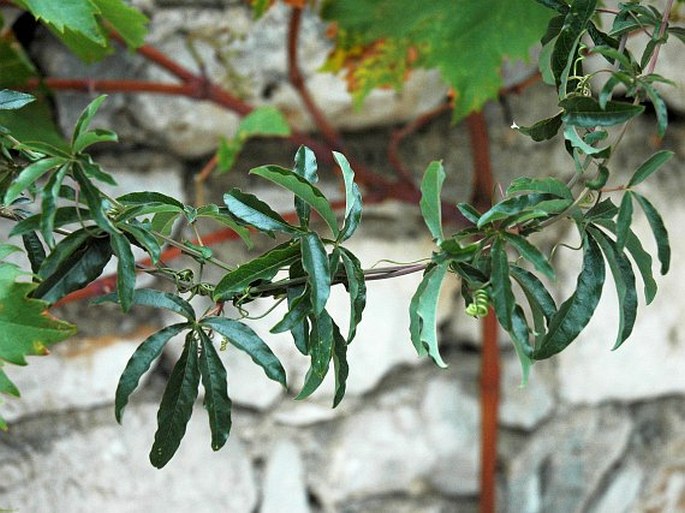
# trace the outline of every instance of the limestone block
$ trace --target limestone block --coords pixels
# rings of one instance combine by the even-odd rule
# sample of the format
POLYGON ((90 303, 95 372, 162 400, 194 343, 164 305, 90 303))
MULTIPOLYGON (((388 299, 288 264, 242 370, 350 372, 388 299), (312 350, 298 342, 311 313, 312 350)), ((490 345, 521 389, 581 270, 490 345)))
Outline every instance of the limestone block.
MULTIPOLYGON (((685 378, 681 363, 685 357, 685 335, 681 327, 685 309, 682 299, 681 285, 685 279, 685 240, 677 235, 677 228, 685 223, 685 210, 679 200, 667 197, 654 190, 645 190, 645 194, 662 211, 666 225, 671 231, 672 260, 669 274, 665 277, 658 276, 658 263, 653 267, 659 288, 656 298, 651 305, 641 304, 633 333, 618 351, 611 351, 616 336, 618 313, 614 286, 608 273, 603 298, 590 324, 577 340, 559 356, 559 377, 561 396, 569 402, 595 404, 609 400, 629 401, 685 392, 685 378)), ((653 237, 641 213, 635 212, 634 229, 644 241, 646 247, 653 251, 653 237)), ((637 282, 639 296, 643 293, 639 276, 637 282)))
POLYGON ((532 368, 528 383, 524 386, 521 385, 522 374, 520 364, 514 354, 509 353, 501 359, 502 367, 501 403, 499 410, 499 422, 504 426, 528 430, 532 430, 547 417, 552 414, 556 401, 554 395, 555 384, 550 372, 543 368, 544 362, 532 368))
POLYGON ((644 479, 644 471, 639 467, 639 462, 631 460, 629 463, 623 465, 612 477, 611 481, 608 486, 594 506, 590 509, 590 513, 603 513, 607 512, 616 513, 628 513, 640 493, 644 479))
POLYGON ((212 453, 209 442, 210 437, 206 414, 198 405, 190 422, 186 436, 173 460, 161 471, 151 466, 147 458, 156 424, 156 404, 131 404, 127 410, 123 427, 116 424, 109 409, 75 413, 68 416, 39 418, 23 423, 14 431, 0 434, 0 504, 4 508, 35 513, 71 512, 76 513, 102 512, 159 513, 192 511, 199 513, 222 511, 248 512, 255 509, 257 501, 253 468, 240 440, 233 436, 220 453, 212 453))
POLYGON ((562 511, 572 513, 584 511, 605 477, 625 451, 629 440, 632 424, 628 414, 625 410, 597 409, 572 410, 567 415, 558 417, 535 433, 524 449, 508 463, 506 503, 510 511, 520 513, 542 513, 550 511, 562 511))
POLYGON ((270 454, 265 476, 262 502, 259 513, 279 513, 283 512, 294 513, 310 513, 307 496, 303 464, 299 449, 294 443, 288 440, 280 440, 273 449, 270 454))
POLYGON ((478 486, 478 409, 476 400, 464 392, 458 383, 442 377, 431 380, 426 386, 424 395, 419 407, 413 407, 403 394, 396 394, 374 407, 367 408, 346 418, 328 457, 327 483, 330 488, 325 494, 334 503, 346 502, 355 498, 392 493, 418 495, 429 489, 435 489, 445 494, 476 494, 478 486))
POLYGON ((111 334, 91 337, 70 339, 55 346, 49 356, 28 359, 29 365, 24 367, 10 366, 4 367, 9 377, 17 386, 21 393, 21 398, 7 397, 3 396, 4 404, 2 404, 3 417, 10 422, 14 422, 26 416, 82 408, 88 408, 105 404, 113 403, 116 389, 120 376, 135 349, 145 338, 156 330, 152 325, 143 325, 129 334, 111 334))

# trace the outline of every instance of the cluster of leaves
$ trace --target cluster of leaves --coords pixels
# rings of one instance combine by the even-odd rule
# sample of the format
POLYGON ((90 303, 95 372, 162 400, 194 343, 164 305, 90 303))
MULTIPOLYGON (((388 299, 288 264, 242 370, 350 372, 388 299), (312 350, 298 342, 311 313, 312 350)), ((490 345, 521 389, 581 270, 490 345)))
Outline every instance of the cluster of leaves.
MULTIPOLYGON (((227 373, 218 352, 229 345, 247 353, 269 378, 287 386, 285 370, 272 350, 247 324, 246 304, 264 298, 285 302, 288 312, 270 329, 274 333, 290 332, 295 346, 311 363, 297 399, 310 397, 332 368, 335 380, 334 407, 343 399, 348 373, 347 348, 355 336, 366 303, 366 275, 357 257, 343 245, 356 231, 362 216, 362 200, 350 164, 341 153, 333 153, 344 183, 345 207, 342 223, 318 185, 318 165, 311 149, 300 147, 292 169, 267 164, 249 172, 293 194, 297 223, 293 225, 254 195, 233 188, 224 195, 222 205, 191 206, 158 192, 136 192, 114 197, 102 189, 117 183, 87 152, 93 144, 117 141, 112 131, 91 128, 92 119, 106 97, 96 98, 83 112, 67 142, 47 123, 37 130, 26 121, 36 114, 32 96, 12 91, 0 92, 0 192, 2 216, 16 221, 10 236, 21 237, 32 271, 32 281, 19 281, 20 269, 4 260, 15 248, 0 247, 0 299, 17 307, 0 309, 0 361, 24 365, 24 355, 44 353, 45 347, 70 335, 75 327, 46 316, 46 308, 97 279, 113 256, 117 261, 117 291, 98 300, 117 302, 125 313, 136 304, 161 308, 181 315, 181 322, 164 327, 143 341, 124 369, 115 397, 115 415, 120 421, 131 394, 172 337, 184 334, 183 350, 170 375, 158 412, 158 427, 149 460, 162 468, 178 450, 202 382, 214 449, 224 446, 232 425, 227 373), (249 247, 253 230, 279 240, 279 245, 235 268, 221 261, 201 241, 176 241, 173 227, 182 222, 192 227, 203 217, 234 230, 249 247), (344 331, 326 309, 332 285, 343 284, 349 295, 350 320, 344 331), (195 269, 171 269, 160 259, 165 245, 173 245, 195 261, 195 269), (175 290, 136 289, 136 274, 143 271, 169 279, 175 290), (217 282, 203 280, 203 269, 210 264, 225 271, 217 282), (198 313, 189 302, 196 294, 211 299, 212 306, 198 313), (149 265, 135 262, 134 247, 149 255, 149 265), (313 213, 324 222, 326 233, 314 231, 313 213), (235 307, 233 319, 227 313, 229 302, 235 307)), ((436 323, 438 297, 445 276, 459 275, 468 313, 481 318, 492 307, 501 326, 510 334, 526 379, 533 361, 552 356, 567 347, 587 325, 596 308, 609 267, 619 298, 619 327, 614 347, 620 346, 632 332, 637 313, 636 271, 641 275, 647 304, 656 294, 651 256, 631 227, 635 203, 642 209, 653 232, 662 274, 668 271, 670 256, 668 236, 658 211, 637 188, 673 155, 659 150, 636 169, 626 184, 609 187, 611 159, 626 123, 643 112, 642 100, 652 101, 657 113, 657 131, 662 135, 667 126, 666 108, 653 83, 665 81, 650 70, 656 48, 671 35, 682 36, 664 25, 661 13, 636 3, 622 4, 609 33, 594 23, 597 0, 539 0, 555 14, 531 2, 512 7, 507 3, 435 1, 428 5, 406 2, 405 11, 385 1, 331 0, 324 7, 324 17, 337 22, 345 40, 339 61, 361 54, 359 88, 365 92, 413 66, 440 67, 457 92, 456 117, 476 108, 500 89, 497 74, 503 55, 522 56, 547 22, 540 68, 559 93, 559 113, 519 131, 539 142, 561 134, 576 173, 568 184, 554 178, 518 178, 509 185, 502 199, 484 213, 465 203, 457 206, 471 225, 448 237, 443 230, 440 193, 446 174, 440 161, 429 164, 421 184, 421 212, 437 247, 409 306, 410 338, 417 351, 442 367, 436 323), (530 236, 563 219, 577 227, 583 258, 576 286, 568 299, 557 305, 545 284, 556 277, 552 261, 530 236), (638 60, 624 46, 628 32, 651 29, 652 40, 638 60), (583 73, 583 60, 592 53, 605 59, 609 67, 592 74, 583 73), (463 49, 484 39, 476 67, 463 49), (606 79, 596 96, 588 85, 595 76, 606 79), (483 22, 498 26, 497 37, 479 28, 483 22), (631 102, 612 99, 619 86, 631 102), (396 56, 415 54, 390 70, 396 56), (378 51, 354 53, 370 44, 378 51), (620 131, 611 145, 611 126, 620 131), (456 3, 460 16, 451 15, 456 3)), ((83 0, 58 13, 44 2, 21 1, 65 40, 90 53, 99 44, 96 31, 132 19, 118 0, 83 0)), ((248 136, 288 134, 288 127, 276 110, 260 109, 243 119, 235 138, 224 140, 218 153, 220 169, 229 169, 248 136)), ((0 393, 19 393, 0 369, 0 393)), ((253 2, 259 14, 271 2, 253 2)))

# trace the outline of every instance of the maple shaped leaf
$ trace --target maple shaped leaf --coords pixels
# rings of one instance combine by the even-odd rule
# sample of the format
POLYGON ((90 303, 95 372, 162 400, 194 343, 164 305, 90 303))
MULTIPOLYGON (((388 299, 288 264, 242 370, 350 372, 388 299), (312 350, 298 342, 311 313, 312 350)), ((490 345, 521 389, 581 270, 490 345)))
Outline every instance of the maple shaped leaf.
MULTIPOLYGON (((46 311, 47 302, 27 297, 37 284, 29 282, 20 282, 16 279, 26 274, 14 264, 0 261, 0 393, 19 396, 19 392, 4 372, 2 368, 3 361, 18 365, 26 365, 26 355, 46 355, 48 346, 67 338, 76 332, 76 327, 69 323, 56 319, 46 311)), ((7 427, 0 416, 0 430, 7 427)))
MULTIPOLYGON (((413 0, 328 0, 321 9, 324 19, 335 22, 346 39, 352 37, 362 45, 370 45, 377 41, 396 41, 399 47, 409 41, 419 54, 412 67, 438 68, 455 93, 454 118, 460 119, 470 112, 480 109, 487 100, 497 97, 502 84, 501 67, 504 59, 527 59, 531 48, 544 32, 551 12, 531 0, 493 0, 485 2, 470 0, 433 0, 429 2, 417 2, 413 0)), ((382 78, 384 74, 376 68, 375 75, 382 78)), ((366 68, 363 58, 358 65, 366 68)), ((380 64, 376 59, 375 68, 380 64)), ((369 90, 367 81, 365 90, 369 90)), ((388 84, 376 83, 381 86, 388 84)))

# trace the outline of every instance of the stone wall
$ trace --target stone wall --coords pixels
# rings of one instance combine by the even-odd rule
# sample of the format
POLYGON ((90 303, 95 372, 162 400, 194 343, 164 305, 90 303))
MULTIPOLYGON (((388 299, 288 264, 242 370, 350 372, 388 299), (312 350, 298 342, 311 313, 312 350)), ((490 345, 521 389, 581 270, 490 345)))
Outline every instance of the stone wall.
MULTIPOLYGON (((278 311, 257 327, 287 367, 290 387, 287 391, 269 381, 243 354, 229 350, 221 353, 228 369, 234 424, 228 446, 216 454, 210 450, 208 427, 199 403, 177 457, 163 470, 155 470, 146 459, 156 424, 156 407, 179 346, 173 343, 129 405, 121 427, 114 420, 112 401, 117 379, 136 345, 170 318, 142 308, 124 317, 112 306, 67 305, 55 313, 80 324, 80 335, 56 347, 49 357, 31 359, 29 367, 7 369, 24 395, 1 406, 11 431, 0 434, 0 506, 27 513, 80 512, 183 513, 468 513, 477 511, 479 463, 478 373, 480 348, 478 323, 465 316, 455 281, 443 288, 440 316, 441 342, 449 369, 442 370, 416 357, 408 336, 408 302, 420 278, 411 276, 370 284, 366 315, 349 353, 351 371, 347 397, 337 409, 331 410, 332 383, 328 382, 308 401, 293 401, 308 365, 287 339, 266 333, 278 311)), ((588 330, 561 356, 535 364, 529 386, 521 389, 518 363, 506 337, 502 336, 503 394, 499 422, 499 511, 509 513, 672 513, 685 511, 685 333, 679 322, 685 307, 679 288, 685 280, 685 245, 679 231, 685 219, 685 122, 676 111, 663 145, 677 155, 643 190, 665 213, 674 255, 671 274, 659 280, 660 291, 653 305, 642 307, 634 334, 619 351, 610 352, 616 331, 615 295, 610 286, 588 330)), ((283 53, 284 13, 277 9, 255 26, 239 2, 179 2, 139 1, 152 14, 151 41, 192 67, 184 37, 191 37, 212 76, 258 103, 273 101, 301 129, 310 127, 286 78, 283 53), (229 56, 230 68, 219 66, 216 55, 229 56)), ((192 179, 220 136, 235 131, 236 118, 211 105, 169 97, 112 96, 98 121, 119 131, 123 144, 101 150, 97 158, 115 174, 123 190, 159 190, 192 202, 192 179)), ((385 147, 392 125, 435 106, 446 92, 435 73, 417 73, 403 93, 376 91, 361 111, 353 111, 341 80, 314 72, 325 54, 321 26, 308 17, 301 49, 310 87, 335 122, 343 129, 356 155, 374 168, 386 171, 385 147)), ((409 261, 429 255, 432 245, 415 207, 389 203, 367 208, 360 233, 349 242, 366 268, 384 258, 409 261)), ((567 176, 572 170, 559 141, 539 145, 511 132, 506 111, 494 103, 486 108, 496 179, 504 186, 518 174, 567 176)), ((461 201, 469 195, 470 159, 466 129, 441 117, 404 143, 401 152, 418 176, 431 159, 443 159, 447 171, 446 196, 461 201)), ((250 142, 234 172, 209 180, 206 199, 219 202, 222 192, 235 185, 251 189, 288 211, 291 200, 245 176, 251 166, 266 163, 290 164, 295 147, 282 141, 250 142)), ((116 77, 124 73, 158 80, 161 74, 125 52, 86 70, 42 33, 32 49, 44 69, 52 75, 116 77)), ((656 146, 654 119, 643 119, 633 124, 614 165, 630 173, 656 146)), ((541 85, 505 100, 520 125, 555 111, 553 93, 541 85)), ((55 100, 60 122, 69 130, 88 97, 61 93, 55 100)), ((556 254, 561 270, 557 292, 560 299, 576 280, 577 254, 561 248, 556 254)), ((239 243, 225 243, 215 249, 223 260, 237 263, 248 255, 239 243)), ((332 310, 344 320, 347 300, 334 295, 332 310)), ((329 169, 322 172, 325 188, 334 196, 338 191, 329 169)), ((636 231, 649 233, 644 221, 638 218, 636 231)), ((548 243, 566 235, 564 226, 548 243)))

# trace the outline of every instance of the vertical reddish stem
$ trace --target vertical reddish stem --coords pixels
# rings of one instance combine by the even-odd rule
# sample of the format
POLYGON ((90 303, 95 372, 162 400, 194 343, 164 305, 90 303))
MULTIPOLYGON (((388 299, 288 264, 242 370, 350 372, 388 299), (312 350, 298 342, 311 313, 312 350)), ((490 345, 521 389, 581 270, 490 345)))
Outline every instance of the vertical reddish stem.
MULTIPOLYGON (((482 345, 480 386, 481 408, 481 442, 480 513, 495 513, 496 509, 497 426, 499 398, 500 375, 497 319, 491 309, 482 322, 482 345)), ((490 206, 494 183, 489 151, 489 141, 486 121, 481 111, 470 115, 467 119, 474 165, 471 203, 482 211, 490 206)))
POLYGON ((480 383, 481 417, 481 460, 480 513, 496 513, 496 474, 497 452, 497 430, 500 376, 499 349, 497 340, 498 326, 494 313, 491 309, 482 322, 482 346, 480 383))

